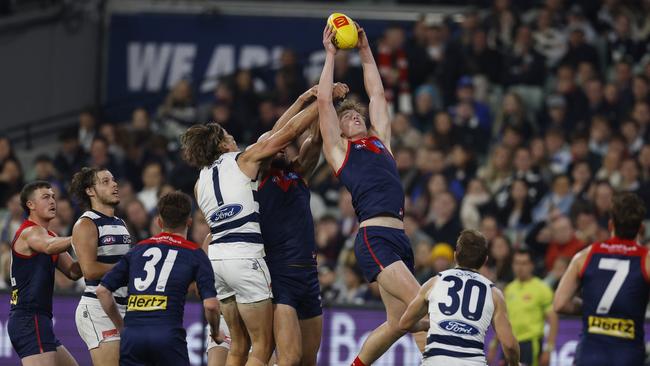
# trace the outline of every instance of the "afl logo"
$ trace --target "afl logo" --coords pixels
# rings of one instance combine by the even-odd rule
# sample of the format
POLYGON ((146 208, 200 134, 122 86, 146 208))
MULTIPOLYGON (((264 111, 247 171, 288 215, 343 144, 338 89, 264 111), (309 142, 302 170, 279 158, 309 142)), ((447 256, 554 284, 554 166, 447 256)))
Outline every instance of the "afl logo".
POLYGON ((106 236, 101 239, 102 244, 112 244, 116 242, 116 240, 114 236, 106 236))
POLYGON ((461 321, 455 320, 448 320, 444 321, 438 322, 438 326, 443 330, 457 334, 466 335, 475 335, 479 333, 479 330, 472 326, 468 324, 461 321))
POLYGON ((223 207, 214 213, 210 216, 210 220, 215 223, 222 221, 227 220, 238 215, 242 210, 243 206, 239 204, 231 204, 223 207))
POLYGON ((373 140, 373 144, 378 147, 378 148, 383 149, 385 148, 382 142, 378 140, 373 140))

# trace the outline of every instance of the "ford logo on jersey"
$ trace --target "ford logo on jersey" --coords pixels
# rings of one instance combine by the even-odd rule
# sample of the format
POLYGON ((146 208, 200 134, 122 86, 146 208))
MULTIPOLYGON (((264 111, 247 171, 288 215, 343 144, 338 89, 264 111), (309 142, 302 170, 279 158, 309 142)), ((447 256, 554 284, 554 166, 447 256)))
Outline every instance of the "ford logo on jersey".
POLYGON ((468 324, 461 321, 455 320, 446 320, 438 323, 439 327, 442 329, 453 333, 467 335, 475 335, 479 333, 479 330, 468 324))
POLYGON ((223 207, 214 213, 210 216, 210 220, 215 223, 221 221, 229 219, 239 214, 243 210, 243 206, 239 204, 231 204, 223 207))

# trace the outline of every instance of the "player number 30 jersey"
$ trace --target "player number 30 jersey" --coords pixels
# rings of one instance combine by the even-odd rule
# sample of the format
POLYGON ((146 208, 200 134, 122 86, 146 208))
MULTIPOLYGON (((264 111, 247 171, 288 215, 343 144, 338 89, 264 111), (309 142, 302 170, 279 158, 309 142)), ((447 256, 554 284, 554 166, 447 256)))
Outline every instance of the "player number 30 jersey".
POLYGON ((484 342, 486 332, 492 320, 494 306, 491 289, 493 284, 479 273, 465 269, 457 268, 441 272, 429 295, 429 309, 430 325, 424 355, 426 365, 432 364, 457 365, 485 365, 484 342))

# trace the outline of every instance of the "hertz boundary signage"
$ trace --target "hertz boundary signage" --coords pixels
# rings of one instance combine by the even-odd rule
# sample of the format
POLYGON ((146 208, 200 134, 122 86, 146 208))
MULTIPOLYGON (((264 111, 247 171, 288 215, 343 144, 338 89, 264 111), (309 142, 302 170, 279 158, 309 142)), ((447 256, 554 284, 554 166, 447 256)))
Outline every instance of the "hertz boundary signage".
MULTIPOLYGON (((320 351, 318 364, 324 366, 348 366, 355 356, 369 333, 386 319, 383 311, 358 309, 329 308, 324 310, 323 340, 320 351)), ((77 332, 74 316, 79 297, 74 296, 56 296, 53 307, 54 315, 55 333, 59 339, 75 357, 81 366, 91 365, 87 349, 77 332)), ((187 302, 184 323, 190 361, 193 366, 205 365, 204 349, 205 345, 205 331, 202 308, 199 302, 187 302)), ((552 357, 551 366, 571 366, 581 326, 579 319, 562 319, 555 352, 552 357)), ((401 339, 381 358, 373 365, 382 366, 419 366, 420 355, 412 338, 408 336, 401 339)), ((10 297, 9 293, 1 293, 0 298, 0 366, 19 365, 20 362, 11 345, 7 332, 7 325, 10 297)), ((650 324, 645 324, 646 335, 650 334, 650 324)))

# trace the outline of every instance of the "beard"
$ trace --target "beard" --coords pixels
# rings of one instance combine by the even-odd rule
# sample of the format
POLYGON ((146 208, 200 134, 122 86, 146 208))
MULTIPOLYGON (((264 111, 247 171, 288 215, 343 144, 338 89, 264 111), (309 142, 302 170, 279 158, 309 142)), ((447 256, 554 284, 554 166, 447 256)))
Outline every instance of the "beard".
POLYGON ((112 195, 109 195, 105 197, 99 196, 98 199, 101 204, 113 207, 116 207, 120 202, 120 198, 113 197, 112 195))

